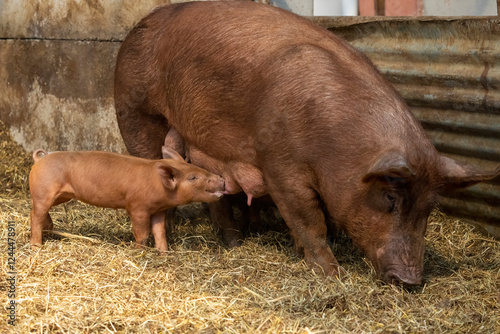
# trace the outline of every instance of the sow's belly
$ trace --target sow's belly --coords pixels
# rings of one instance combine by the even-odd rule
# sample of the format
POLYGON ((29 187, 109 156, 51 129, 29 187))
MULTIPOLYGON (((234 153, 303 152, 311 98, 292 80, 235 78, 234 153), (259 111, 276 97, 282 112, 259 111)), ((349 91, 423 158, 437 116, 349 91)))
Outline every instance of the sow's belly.
POLYGON ((189 147, 186 152, 186 156, 193 164, 206 169, 212 173, 220 175, 224 178, 226 189, 226 194, 234 194, 243 191, 245 192, 248 198, 248 205, 250 205, 253 198, 259 197, 267 194, 267 190, 261 170, 257 167, 249 163, 237 161, 223 162, 212 157, 200 150, 193 147, 189 147))

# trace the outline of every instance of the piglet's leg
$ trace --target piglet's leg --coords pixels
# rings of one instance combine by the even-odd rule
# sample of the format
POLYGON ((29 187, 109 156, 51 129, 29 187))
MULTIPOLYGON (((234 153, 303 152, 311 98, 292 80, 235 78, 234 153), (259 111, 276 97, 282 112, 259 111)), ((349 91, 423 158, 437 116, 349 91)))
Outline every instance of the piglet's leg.
POLYGON ((53 223, 51 218, 49 214, 49 210, 52 206, 63 202, 61 201, 55 203, 47 202, 34 202, 31 212, 31 235, 30 244, 33 246, 42 244, 42 236, 43 230, 53 230, 53 223))
POLYGON ((301 187, 296 184, 290 184, 293 188, 285 189, 278 187, 269 187, 273 199, 276 203, 281 214, 289 227, 296 246, 296 251, 303 252, 307 263, 315 271, 322 271, 327 275, 334 276, 342 276, 343 270, 339 265, 332 252, 327 242, 327 227, 325 221, 325 217, 317 198, 317 194, 309 187, 305 186, 301 187))
POLYGON ((166 239, 167 237, 167 243, 171 241, 173 230, 173 226, 175 225, 176 221, 176 214, 177 208, 175 207, 166 210, 165 224, 166 239))
POLYGON ((141 248, 143 246, 147 246, 148 239, 151 231, 151 223, 150 219, 151 217, 149 213, 141 211, 128 211, 132 222, 132 230, 137 244, 137 248, 141 248))
POLYGON ((155 242, 155 247, 159 252, 164 252, 168 250, 168 246, 166 238, 166 217, 167 211, 161 211, 156 213, 151 216, 151 227, 155 242))
POLYGON ((38 208, 34 205, 31 211, 31 235, 30 242, 31 246, 42 245, 42 235, 45 225, 51 225, 52 221, 48 213, 48 209, 42 209, 38 208))

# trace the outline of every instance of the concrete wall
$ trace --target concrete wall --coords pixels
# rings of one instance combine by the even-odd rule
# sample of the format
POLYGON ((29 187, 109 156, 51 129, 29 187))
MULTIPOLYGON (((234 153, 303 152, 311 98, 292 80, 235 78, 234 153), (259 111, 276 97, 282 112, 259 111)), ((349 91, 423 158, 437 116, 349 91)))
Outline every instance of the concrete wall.
POLYGON ((19 38, 72 39, 78 40, 85 39, 119 39, 124 37, 127 32, 139 18, 145 15, 152 7, 170 1, 151 0, 42 0, 9 0, 0 2, 0 38, 19 38))
POLYGON ((32 39, 18 40, 0 40, 0 79, 0 119, 7 124, 14 139, 29 151, 39 148, 51 150, 73 150, 108 149, 121 152, 123 148, 121 144, 114 114, 112 94, 112 77, 114 65, 113 61, 120 43, 107 43, 92 41, 64 40, 36 40, 32 39))
POLYGON ((55 0, 41 1, 19 0, 15 1, 0 1, 0 120, 7 124, 15 140, 29 151, 39 148, 50 150, 84 150, 97 149, 121 152, 125 151, 116 123, 113 104, 113 74, 116 55, 121 42, 131 28, 152 8, 169 1, 153 0, 69 0, 61 1, 55 0))

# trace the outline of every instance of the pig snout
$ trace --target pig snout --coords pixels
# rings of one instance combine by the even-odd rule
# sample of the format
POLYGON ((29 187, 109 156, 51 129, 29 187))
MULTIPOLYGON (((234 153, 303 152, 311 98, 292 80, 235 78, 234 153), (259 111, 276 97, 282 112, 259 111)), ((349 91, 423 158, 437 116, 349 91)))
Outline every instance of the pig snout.
POLYGON ((222 197, 225 192, 225 184, 224 179, 220 176, 215 175, 217 176, 209 177, 207 180, 207 186, 206 191, 215 195, 218 197, 222 197))
POLYGON ((412 286, 418 286, 422 284, 422 270, 416 266, 408 267, 403 266, 400 268, 393 268, 387 271, 381 278, 384 281, 395 285, 412 286))
POLYGON ((418 286, 422 284, 423 262, 424 249, 423 245, 409 245, 406 243, 403 247, 401 239, 400 240, 387 247, 378 249, 376 254, 375 267, 380 279, 387 283, 398 285, 402 285, 407 287, 414 286, 418 286))

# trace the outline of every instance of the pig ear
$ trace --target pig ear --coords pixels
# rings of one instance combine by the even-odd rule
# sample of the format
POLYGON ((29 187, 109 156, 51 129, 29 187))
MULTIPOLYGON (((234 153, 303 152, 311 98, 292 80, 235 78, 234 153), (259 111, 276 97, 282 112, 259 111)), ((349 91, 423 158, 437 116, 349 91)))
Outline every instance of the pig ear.
POLYGON ((500 175, 500 166, 493 171, 487 172, 482 171, 469 164, 462 162, 443 156, 441 156, 439 162, 439 168, 442 179, 443 189, 450 190, 471 186, 479 182, 490 180, 500 175))
POLYGON ((177 182, 177 176, 179 172, 177 169, 167 164, 166 164, 159 162, 157 164, 157 171, 165 188, 170 189, 168 190, 173 190, 176 188, 177 182))
POLYGON ((184 161, 184 160, 180 154, 176 151, 166 146, 162 146, 162 153, 163 159, 171 159, 179 161, 184 161))
POLYGON ((403 156, 397 152, 388 152, 381 157, 369 170, 367 174, 363 178, 363 182, 369 182, 375 179, 378 179, 386 182, 391 185, 407 183, 415 174, 403 156))

